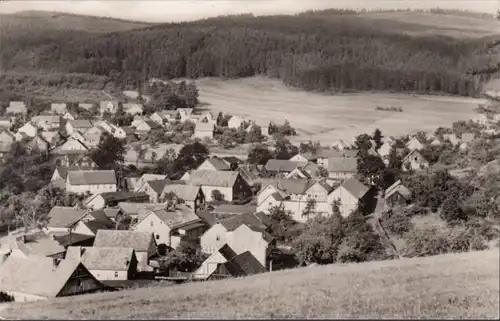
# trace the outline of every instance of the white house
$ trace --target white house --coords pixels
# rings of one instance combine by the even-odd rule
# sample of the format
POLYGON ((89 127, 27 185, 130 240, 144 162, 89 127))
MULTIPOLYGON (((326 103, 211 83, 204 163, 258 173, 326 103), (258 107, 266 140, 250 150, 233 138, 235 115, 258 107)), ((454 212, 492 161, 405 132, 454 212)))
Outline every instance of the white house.
POLYGON ((91 194, 107 192, 115 192, 117 189, 117 183, 114 170, 81 170, 79 171, 68 171, 66 182, 66 190, 71 193, 82 194, 89 193, 91 194))
POLYGON ((205 196, 200 186, 195 185, 175 184, 166 184, 160 196, 160 200, 165 200, 168 193, 173 193, 177 197, 182 200, 183 200, 184 204, 191 208, 196 213, 201 206, 205 203, 205 196))
POLYGON ((184 238, 194 241, 206 230, 205 225, 200 218, 196 215, 192 209, 183 204, 177 204, 175 207, 151 211, 135 224, 132 229, 135 231, 153 233, 157 244, 165 244, 172 248, 176 248, 184 238))
POLYGON ((67 107, 66 103, 51 103, 51 112, 55 114, 62 115, 64 115, 67 111, 67 107))
POLYGON ((123 105, 123 109, 125 113, 132 115, 142 115, 143 111, 143 106, 142 104, 132 103, 124 103, 123 105))
POLYGON ((199 170, 212 170, 225 171, 229 171, 231 170, 230 165, 221 158, 217 157, 210 157, 212 158, 208 158, 196 169, 199 170))
MULTIPOLYGON (((37 135, 38 130, 37 126, 36 126, 30 122, 27 122, 21 127, 17 130, 16 135, 20 133, 21 137, 21 138, 17 140, 22 140, 22 138, 27 137, 33 138, 34 137, 37 135)), ((16 136, 16 140, 18 137, 16 136)))
POLYGON ((214 137, 215 124, 211 121, 207 122, 197 122, 195 128, 194 137, 202 139, 206 138, 213 139, 214 137))
POLYGON ((413 171, 423 170, 429 167, 430 165, 428 161, 421 155, 421 153, 416 150, 412 150, 403 160, 402 168, 404 171, 415 170, 413 171))
POLYGON ((384 142, 381 147, 377 151, 380 156, 384 158, 389 156, 391 152, 392 148, 392 143, 390 142, 384 142))
POLYGON ((11 101, 10 100, 9 105, 6 109, 5 113, 8 114, 13 114, 11 115, 19 114, 26 115, 27 113, 27 107, 25 103, 21 101, 11 101))
POLYGON ((152 269, 148 267, 149 259, 156 254, 156 248, 157 244, 154 238, 153 233, 123 230, 99 230, 96 235, 93 246, 96 247, 134 248, 138 263, 137 271, 147 271, 152 269))
POLYGON ((163 180, 167 179, 167 175, 154 174, 150 174, 146 173, 147 174, 143 174, 136 182, 134 190, 136 192, 138 192, 140 188, 141 188, 143 184, 149 181, 158 180, 163 180))
POLYGON ((242 125, 244 121, 244 120, 242 117, 238 116, 233 116, 229 119, 228 124, 228 128, 239 129, 242 125))
POLYGON ((109 113, 114 114, 117 112, 118 108, 118 102, 116 101, 101 101, 100 104, 100 111, 101 117, 104 113, 108 112, 109 113))
POLYGON ((33 117, 32 116, 31 122, 35 124, 35 126, 40 127, 38 128, 43 128, 45 131, 56 130, 60 128, 60 116, 58 115, 38 115, 33 117))
POLYGON ((424 149, 424 145, 415 137, 413 137, 407 142, 406 147, 410 150, 420 150, 424 149))
POLYGON ((218 190, 223 196, 225 201, 232 201, 239 198, 244 198, 250 196, 252 192, 248 184, 241 176, 239 172, 233 171, 196 170, 188 173, 187 184, 191 185, 200 186, 204 194, 207 199, 213 199, 213 191, 218 190))
POLYGON ((346 157, 328 157, 328 165, 327 169, 329 174, 329 178, 337 180, 345 180, 350 178, 354 176, 357 172, 357 162, 356 158, 346 157))
POLYGON ((88 130, 93 127, 91 121, 83 119, 79 120, 68 120, 65 126, 66 131, 70 136, 73 132, 77 131, 81 131, 79 132, 84 133, 88 130))
POLYGON ((120 281, 132 279, 134 278, 137 271, 137 266, 138 262, 133 248, 117 247, 89 247, 71 246, 67 248, 66 259, 74 260, 82 263, 87 269, 97 280, 104 281, 120 281))
POLYGON ((150 116, 150 119, 155 122, 162 126, 166 124, 166 123, 170 123, 176 121, 180 116, 178 111, 176 110, 164 110, 156 112, 150 116))
POLYGON ((334 201, 340 201, 339 209, 342 216, 345 217, 349 216, 353 211, 357 209, 360 202, 369 192, 370 188, 364 185, 353 177, 346 181, 332 192, 328 196, 328 203, 332 205, 334 201))
POLYGON ((86 145, 81 141, 72 137, 69 137, 66 142, 65 142, 57 148, 58 153, 62 154, 67 151, 78 151, 83 153, 87 151, 88 151, 88 149, 86 145))

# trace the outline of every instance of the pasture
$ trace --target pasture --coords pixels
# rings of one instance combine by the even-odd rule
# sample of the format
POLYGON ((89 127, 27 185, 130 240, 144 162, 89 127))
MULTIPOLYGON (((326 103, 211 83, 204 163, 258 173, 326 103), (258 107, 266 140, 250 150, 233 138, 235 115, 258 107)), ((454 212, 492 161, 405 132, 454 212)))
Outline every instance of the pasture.
POLYGON ((485 103, 482 99, 455 97, 403 94, 365 93, 330 95, 309 92, 288 88, 279 81, 261 77, 254 77, 232 80, 223 80, 212 78, 204 78, 196 80, 200 95, 200 101, 209 104, 206 108, 216 113, 220 111, 244 117, 261 125, 268 125, 270 121, 281 124, 287 119, 298 132, 298 136, 292 138, 293 142, 316 140, 328 145, 337 139, 352 140, 354 136, 367 132, 372 133, 377 127, 386 135, 401 135, 418 131, 433 131, 440 126, 450 126, 454 121, 471 119, 476 114, 474 110, 479 103, 485 103), (394 106, 403 108, 403 112, 392 112, 376 110, 377 106, 389 107, 394 106))
POLYGON ((164 287, 158 286, 112 293, 105 293, 27 303, 12 303, 0 312, 2 318, 67 319, 121 319, 212 318, 499 318, 499 252, 497 248, 492 250, 407 259, 351 264, 340 264, 293 269, 268 273, 245 278, 193 283, 164 287))

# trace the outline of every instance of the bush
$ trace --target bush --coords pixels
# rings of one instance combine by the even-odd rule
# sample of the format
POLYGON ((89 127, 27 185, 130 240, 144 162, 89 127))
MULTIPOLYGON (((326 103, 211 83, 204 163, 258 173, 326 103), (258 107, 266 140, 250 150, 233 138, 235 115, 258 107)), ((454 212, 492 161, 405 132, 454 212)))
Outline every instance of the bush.
POLYGON ((0 302, 14 302, 14 297, 2 291, 0 291, 0 302))
POLYGON ((459 222, 467 220, 467 213, 462 208, 458 200, 454 198, 447 198, 442 205, 441 214, 441 218, 450 224, 456 224, 459 222))
POLYGON ((224 195, 218 190, 216 189, 212 191, 211 194, 213 200, 220 202, 224 201, 224 195))
POLYGON ((410 217, 406 215, 405 211, 401 209, 391 209, 383 214, 381 217, 381 223, 384 229, 388 232, 394 235, 401 236, 405 233, 410 231, 413 227, 410 217))

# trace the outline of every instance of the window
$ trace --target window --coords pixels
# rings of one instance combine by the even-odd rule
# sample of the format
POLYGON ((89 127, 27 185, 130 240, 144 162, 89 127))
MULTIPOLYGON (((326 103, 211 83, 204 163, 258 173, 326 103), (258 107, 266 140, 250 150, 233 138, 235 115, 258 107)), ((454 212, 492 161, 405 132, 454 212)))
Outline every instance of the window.
POLYGON ((218 236, 216 236, 216 241, 220 241, 220 237, 218 236))
POLYGON ((159 235, 156 235, 156 239, 158 240, 159 239, 159 235))
POLYGON ((150 226, 153 227, 154 225, 154 221, 150 221, 150 226))
POLYGON ((81 279, 77 279, 76 281, 77 287, 81 287, 83 284, 83 283, 81 279))
POLYGON ((115 278, 118 278, 118 273, 116 270, 114 274, 115 278))

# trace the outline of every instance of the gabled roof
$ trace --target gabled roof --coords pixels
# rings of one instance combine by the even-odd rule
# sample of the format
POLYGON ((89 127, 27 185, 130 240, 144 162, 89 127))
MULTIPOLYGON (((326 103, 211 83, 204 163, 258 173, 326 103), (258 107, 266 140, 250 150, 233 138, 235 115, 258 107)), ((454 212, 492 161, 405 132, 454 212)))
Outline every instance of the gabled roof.
POLYGON ((328 159, 328 172, 346 172, 353 173, 357 172, 357 160, 356 158, 346 157, 332 157, 328 159))
POLYGON ((66 180, 67 175, 69 171, 76 171, 90 169, 90 168, 74 166, 64 167, 66 166, 57 166, 55 170, 56 171, 58 172, 62 179, 66 180))
POLYGON ((118 202, 118 207, 124 214, 131 215, 138 215, 141 210, 148 210, 163 209, 167 206, 166 205, 162 203, 140 203, 124 202, 120 202, 119 204, 118 202))
POLYGON ((149 250, 151 242, 153 241, 153 234, 148 232, 142 232, 123 230, 101 230, 97 231, 93 247, 107 247, 132 248, 138 252, 146 252, 149 250))
POLYGON ((216 170, 224 171, 225 169, 226 171, 231 169, 229 165, 222 159, 217 157, 213 157, 205 160, 205 162, 206 162, 210 163, 216 170))
POLYGON ((171 229, 178 228, 191 223, 203 221, 196 215, 192 209, 183 204, 177 204, 175 209, 164 209, 153 211, 149 215, 154 214, 171 229))
POLYGON ((342 153, 344 157, 352 158, 356 158, 359 151, 359 149, 344 149, 342 152, 342 153))
POLYGON ((155 180, 163 180, 167 179, 167 175, 151 174, 148 173, 144 174, 138 179, 144 183, 145 182, 155 180))
POLYGON ((413 150, 411 151, 404 157, 403 162, 404 162, 413 155, 415 154, 419 155, 420 158, 424 160, 426 160, 424 156, 417 150, 413 150))
POLYGON ((315 160, 319 158, 338 157, 340 157, 343 155, 342 152, 335 149, 331 149, 321 148, 314 153, 310 152, 303 153, 300 155, 304 157, 308 160, 311 161, 315 160))
POLYGON ((267 272, 266 268, 258 261, 250 251, 246 251, 237 255, 230 260, 222 264, 231 275, 231 276, 236 277, 247 276, 255 274, 263 273, 267 272))
POLYGON ((68 171, 68 180, 71 185, 88 185, 109 184, 116 184, 116 178, 114 170, 87 170, 83 171, 81 170, 79 171, 68 171))
POLYGON ((64 247, 69 246, 80 243, 81 242, 93 240, 95 237, 91 235, 88 235, 76 233, 70 233, 72 234, 66 233, 68 234, 60 235, 54 235, 55 240, 59 242, 60 245, 64 247))
POLYGON ((305 165, 301 162, 296 162, 287 160, 269 159, 265 166, 265 170, 272 172, 289 172, 293 171, 297 167, 305 165))
POLYGON ((134 108, 138 108, 142 110, 143 109, 143 105, 142 104, 134 103, 123 103, 123 107, 124 111, 126 111, 134 108))
POLYGON ((275 238, 266 231, 266 229, 270 224, 270 220, 265 214, 258 212, 260 213, 248 213, 239 215, 235 215, 231 217, 221 220, 218 223, 222 225, 229 233, 239 228, 240 226, 245 225, 254 231, 262 233, 263 239, 270 243, 275 238))
POLYGON ((119 247, 81 247, 68 247, 66 257, 66 259, 72 259, 81 262, 89 270, 128 271, 131 263, 135 256, 135 252, 133 248, 119 247))
POLYGON ((243 164, 244 162, 240 158, 233 156, 228 156, 224 157, 221 157, 223 160, 229 164, 243 164))
POLYGON ((81 119, 77 120, 68 120, 68 123, 72 125, 73 128, 92 128, 93 126, 91 122, 91 121, 84 119, 81 119))
POLYGON ((287 196, 292 194, 299 195, 304 194, 311 186, 315 184, 315 180, 303 179, 263 179, 262 182, 262 190, 269 184, 275 187, 280 191, 284 192, 287 196))
POLYGON ((50 227, 68 227, 79 220, 88 210, 78 209, 70 207, 54 206, 48 214, 48 218, 49 220, 47 226, 50 227))
POLYGON ((108 218, 105 220, 97 219, 92 221, 82 222, 82 223, 86 225, 89 230, 93 232, 92 233, 96 234, 98 230, 111 230, 116 228, 116 227, 115 223, 108 218))
POLYGON ((175 193, 176 196, 181 199, 187 201, 194 201, 198 195, 198 194, 200 190, 200 186, 196 185, 176 184, 166 184, 163 189, 162 194, 171 193, 175 193))
POLYGON ((52 258, 36 256, 29 256, 26 258, 21 258, 9 256, 7 260, 0 267, 0 291, 11 291, 35 295, 52 298, 56 297, 64 287, 71 276, 82 263, 73 260, 61 260, 56 267, 52 258))
POLYGON ((230 187, 234 186, 240 172, 234 171, 226 171, 204 170, 194 170, 189 173, 190 175, 188 183, 190 185, 213 186, 226 187, 230 187))
POLYGON ((65 250, 63 246, 51 236, 49 236, 42 232, 36 234, 23 236, 16 238, 16 247, 22 252, 26 255, 37 255, 45 257, 65 252, 65 250))
POLYGON ((350 178, 341 185, 345 189, 353 196, 357 199, 361 199, 369 190, 369 187, 366 186, 353 177, 350 178))
POLYGON ((391 196, 396 193, 398 193, 407 199, 409 198, 411 194, 410 190, 403 185, 400 179, 393 184, 385 190, 385 199, 387 199, 391 196))
POLYGON ((119 202, 136 199, 148 199, 149 201, 149 197, 147 193, 143 192, 118 191, 117 191, 115 192, 108 192, 96 194, 90 199, 90 197, 88 200, 89 202, 93 200, 96 196, 102 197, 106 204, 108 204, 111 202, 119 202))
POLYGON ((161 194, 164 189, 171 181, 170 179, 164 179, 160 180, 153 180, 147 181, 143 184, 146 184, 150 186, 152 190, 156 192, 158 195, 162 195, 161 194))

